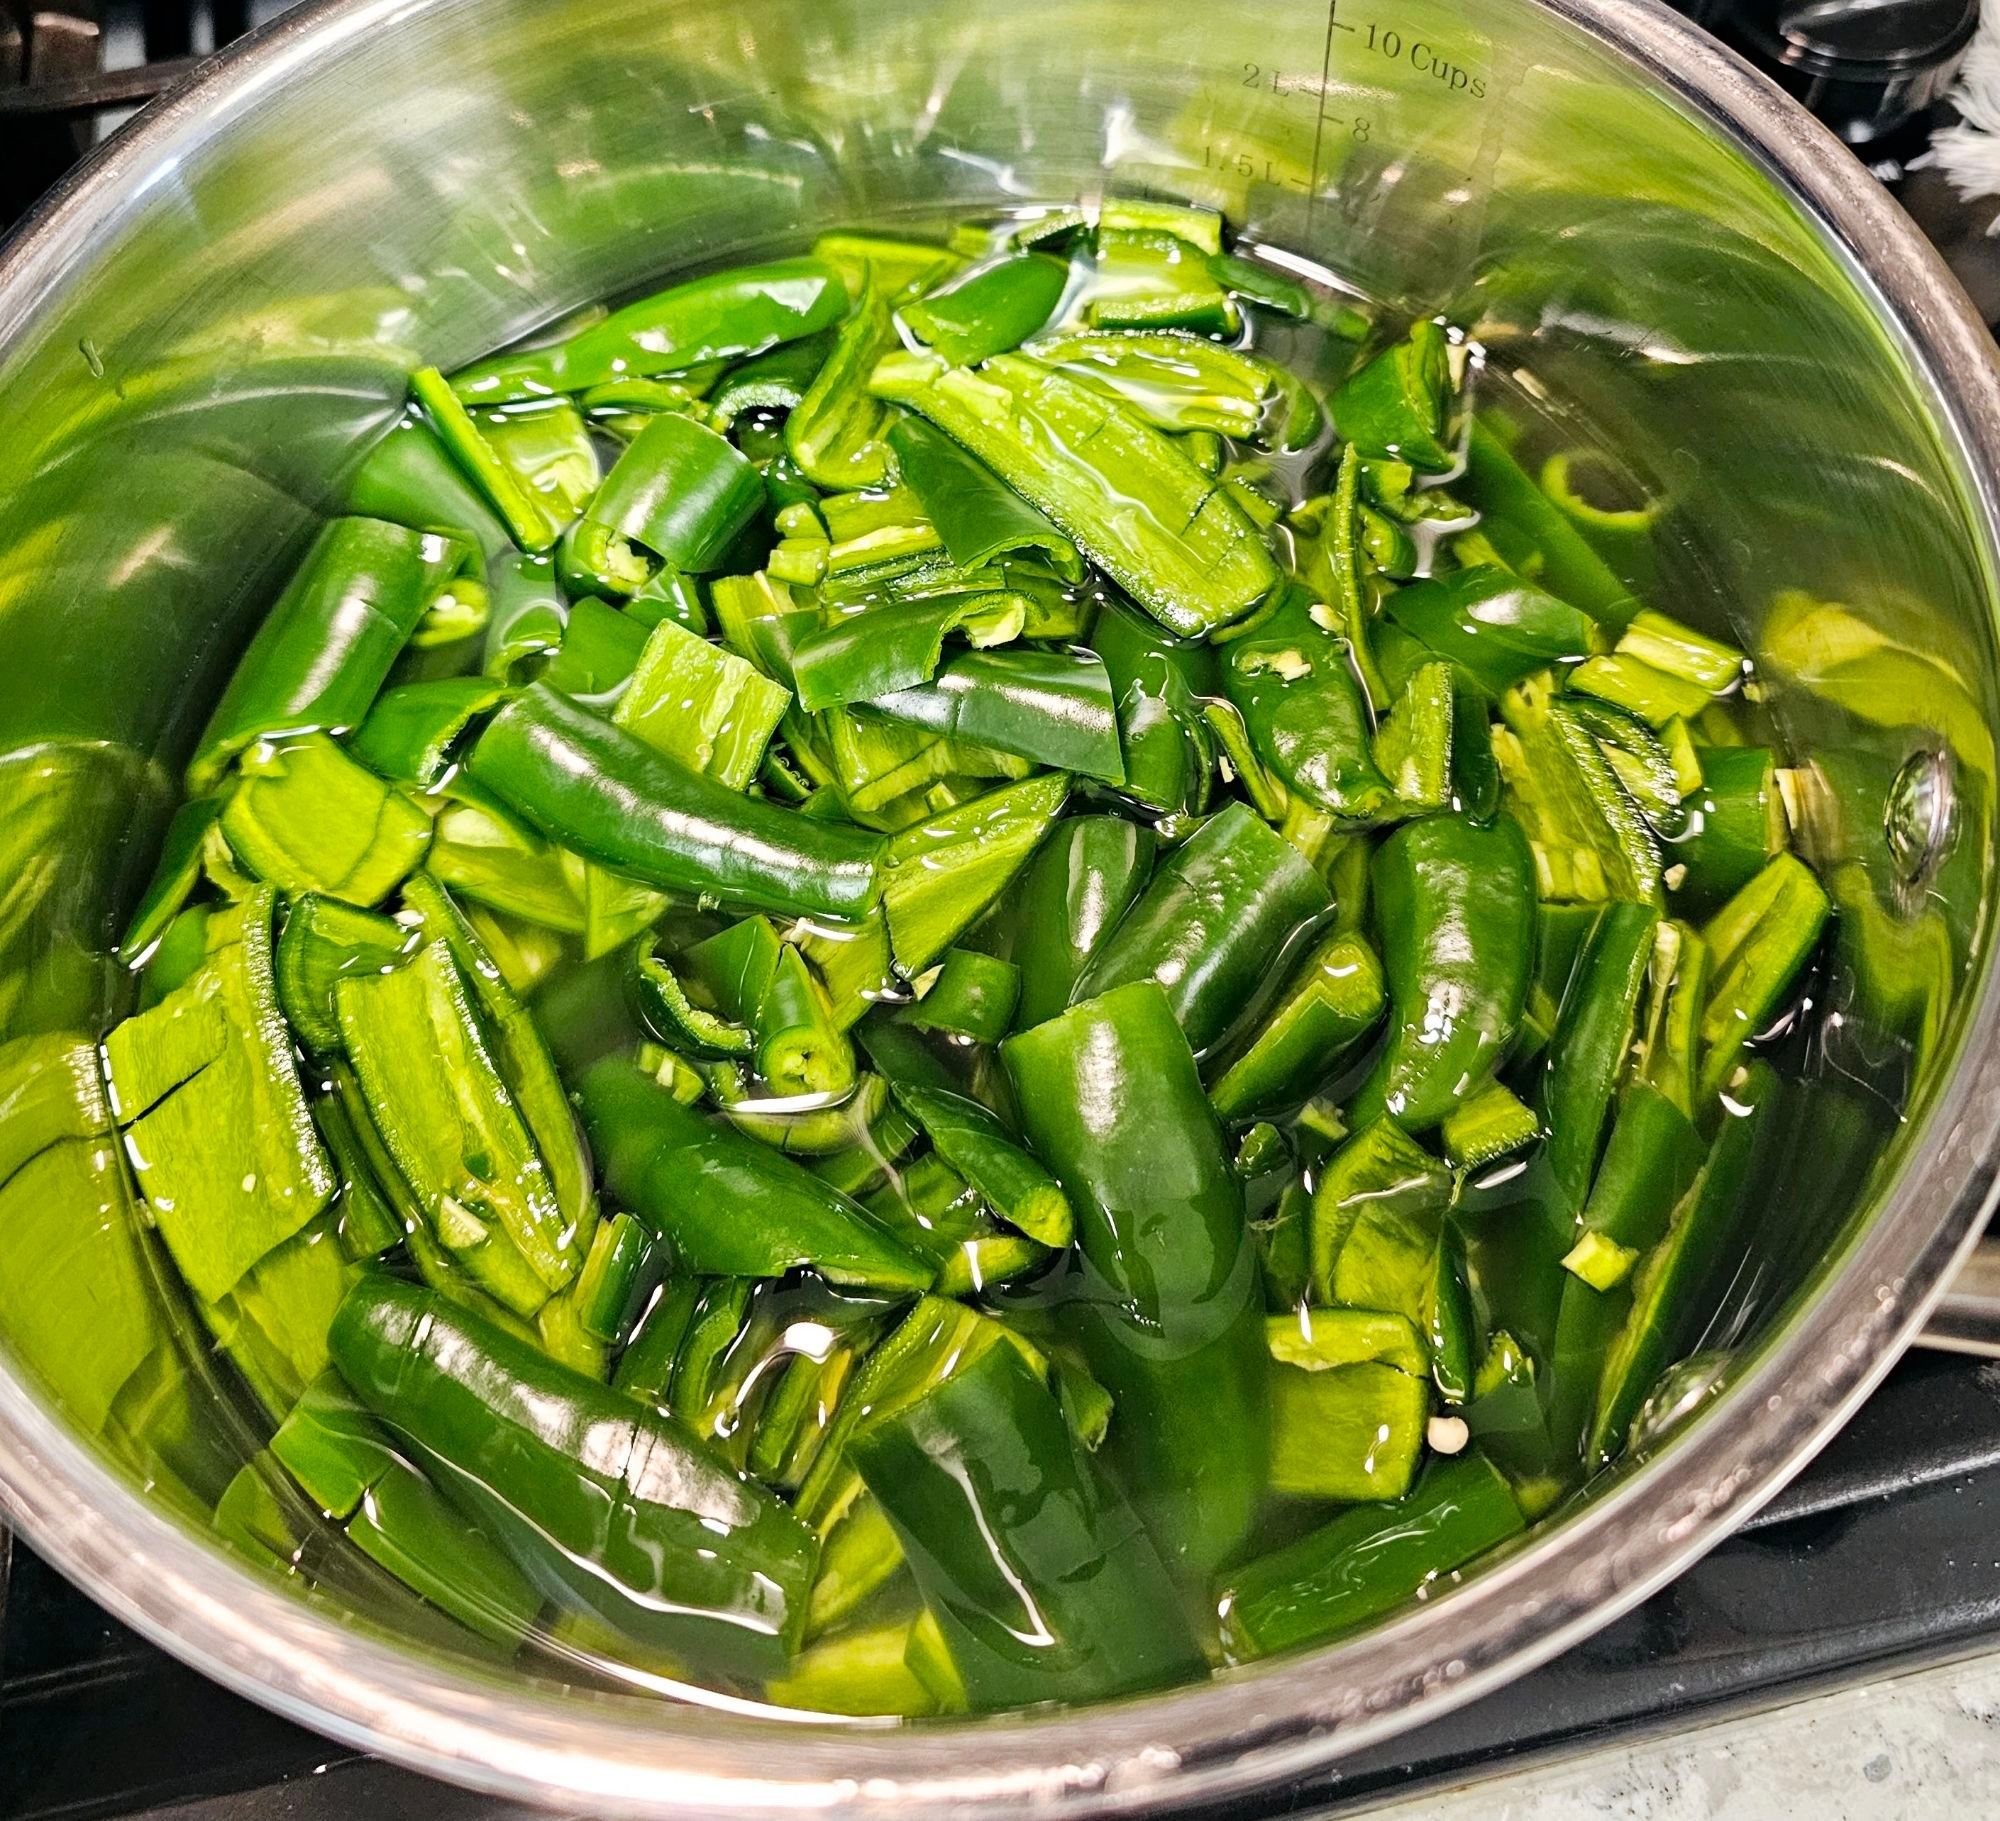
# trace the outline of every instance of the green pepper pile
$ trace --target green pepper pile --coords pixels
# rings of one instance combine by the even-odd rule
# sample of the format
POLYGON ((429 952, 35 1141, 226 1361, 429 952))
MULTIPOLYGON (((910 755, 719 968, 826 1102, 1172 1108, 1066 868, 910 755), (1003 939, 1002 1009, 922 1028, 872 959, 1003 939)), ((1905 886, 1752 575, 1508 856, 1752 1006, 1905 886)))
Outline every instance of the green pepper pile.
MULTIPOLYGON (((268 1449, 230 1485, 215 1518, 241 1548, 301 1566, 330 1518, 382 1570, 504 1651, 536 1646, 823 1710, 914 1714, 1111 1696, 1352 1629, 1516 1534, 1625 1446, 1654 1383, 1698 1339, 1704 1289, 1755 1184, 1779 1081, 1757 1044, 1796 1005, 1829 905, 1797 858, 1744 654, 1635 599, 1614 559, 1645 541, 1650 509, 1590 503, 1580 451, 1523 466, 1517 424, 1468 407, 1469 344, 1433 321, 1367 355, 1364 316, 1224 243, 1220 219, 1198 208, 1111 200, 924 243, 836 233, 801 257, 698 278, 447 378, 429 369, 245 652, 187 767, 188 793, 124 943, 141 1006, 100 1048, 107 1092, 61 1101, 61 1131, 116 1132, 188 1300, 270 1418, 268 1449)), ((12 1106, 43 1076, 97 1082, 95 1057, 46 1043, 13 1053, 12 1106)))

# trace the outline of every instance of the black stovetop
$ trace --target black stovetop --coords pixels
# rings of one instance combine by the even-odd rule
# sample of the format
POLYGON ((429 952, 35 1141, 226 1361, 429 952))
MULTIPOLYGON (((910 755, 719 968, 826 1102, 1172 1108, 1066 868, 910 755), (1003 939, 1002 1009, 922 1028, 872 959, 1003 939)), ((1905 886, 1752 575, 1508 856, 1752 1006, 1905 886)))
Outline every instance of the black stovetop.
MULTIPOLYGON (((1636 1610, 1553 1663, 1480 1702, 1343 1765, 1339 1773, 1259 1800, 1245 1815, 1330 1810, 1534 1756, 1670 1730, 1742 1705, 1767 1705, 1888 1668, 1964 1654, 2000 1642, 2000 1370, 1943 1356, 1908 1359, 1813 1467, 1750 1526, 1636 1610)), ((222 1691, 113 1622, 18 1542, 8 1563, 0 1540, 0 1572, 9 1574, 0 1639, 0 1821, 84 1821, 90 1817, 196 1821, 513 1821, 525 1812, 435 1784, 332 1745, 222 1691)), ((61 12, 0 0, 0 232, 87 146, 197 54, 283 8, 286 0, 77 0, 61 12)), ((1988 322, 2000 322, 2000 243, 1988 231, 1995 205, 1965 206, 1922 157, 1930 127, 1945 110, 1899 65, 1880 82, 1805 40, 1798 19, 1833 37, 1844 8, 1865 19, 1877 53, 1881 18, 1901 7, 1927 29, 1964 0, 1809 0, 1681 0, 1685 8, 1751 52, 1783 39, 1791 65, 1780 77, 1846 135, 1937 244, 1988 322)))

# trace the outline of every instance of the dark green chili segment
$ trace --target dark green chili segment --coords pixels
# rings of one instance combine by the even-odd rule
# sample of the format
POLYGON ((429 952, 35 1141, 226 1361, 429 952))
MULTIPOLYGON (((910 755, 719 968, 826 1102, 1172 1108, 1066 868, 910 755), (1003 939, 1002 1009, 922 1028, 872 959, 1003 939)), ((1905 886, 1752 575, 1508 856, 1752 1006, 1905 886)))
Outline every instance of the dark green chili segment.
POLYGON ((470 775, 553 839, 581 855, 665 890, 706 893, 744 907, 849 918, 865 912, 879 896, 878 836, 760 803, 676 765, 616 728, 538 685, 499 712, 467 758, 470 775))
POLYGON ((684 1268, 739 1277, 773 1276, 806 1265, 835 1281, 915 1290, 927 1286, 933 1273, 853 1201, 755 1138, 742 1135, 682 1104, 670 1090, 623 1060, 607 1059, 585 1073, 579 1095, 583 1117, 608 1187, 669 1241, 684 1268))
POLYGON ((1479 1455, 1434 1464, 1408 1498, 1392 1505, 1359 1507, 1284 1549, 1246 1566, 1225 1584, 1220 1597, 1225 1648, 1237 1659, 1253 1658, 1342 1635, 1400 1603, 1436 1576, 1446 1574, 1523 1529, 1523 1516, 1505 1478, 1479 1455))
POLYGON ((453 389, 470 404, 494 404, 561 393, 578 394, 612 379, 686 372, 707 362, 756 354, 781 342, 806 336, 836 321, 847 307, 846 293, 837 274, 820 260, 794 259, 701 277, 626 307, 552 348, 494 357, 454 375, 453 389))
POLYGON ((1084 972, 1073 991, 1084 999, 1142 979, 1157 982, 1198 1054, 1223 1039, 1258 993, 1274 964, 1330 902, 1323 884, 1300 854, 1240 804, 1230 804, 1160 866, 1146 890, 1084 972))
POLYGON ((1243 513, 1161 433, 1093 388, 1022 355, 1005 353, 973 370, 945 368, 935 361, 885 362, 872 383, 879 394, 928 418, 1039 508, 1171 632, 1192 637, 1239 617, 1258 601, 1278 577, 1274 563, 1243 513))
POLYGON ((1014 952, 1022 980, 1015 1026, 1024 1029, 1048 1019, 1069 1005, 1080 975, 1147 886, 1158 843, 1151 829, 1118 816, 1078 816, 1060 823, 1037 852, 1019 890, 1014 952))
POLYGON ((887 440, 897 459, 902 480, 917 497, 954 565, 972 572, 1003 557, 1042 554, 1061 575, 1073 581, 1081 578, 1081 561, 1072 545, 1042 513, 946 436, 920 418, 906 417, 895 423, 887 440))
POLYGON ((1411 583, 1390 595, 1386 609, 1393 620, 1443 658, 1453 661, 1494 694, 1550 666, 1576 662, 1591 652, 1594 624, 1586 615, 1507 570, 1492 566, 1461 569, 1447 577, 1411 583))
POLYGON ((602 527, 651 552, 660 561, 681 572, 699 574, 713 570, 764 503, 764 486, 758 471, 729 441, 683 415, 663 414, 650 420, 625 450, 585 509, 585 523, 602 527))
POLYGON ((1001 261, 903 308, 903 319, 921 340, 957 366, 975 362, 1019 346, 1047 322, 1069 281, 1065 263, 1036 253, 1024 253, 1001 261))
POLYGON ((365 1280, 342 1306, 330 1338, 335 1364, 361 1402, 430 1463, 445 1494, 485 1525, 545 1595, 672 1654, 691 1647, 751 1674, 773 1673, 800 1639, 816 1551, 811 1535, 774 1495, 732 1472, 679 1423, 548 1362, 533 1348, 455 1308, 436 1293, 378 1278, 365 1280))
POLYGON ((1006 1338, 994 1338, 969 1363, 919 1398, 863 1425, 851 1446, 862 1475, 897 1531, 973 1708, 984 1709, 1030 1703, 1056 1682, 1089 1699, 1180 1679, 1200 1661, 1198 1651, 1154 1544, 1072 1435, 1054 1396, 1006 1338))
POLYGON ((1543 1096, 1549 1165, 1570 1206, 1581 1210, 1590 1187, 1614 1090, 1628 1060, 1639 999, 1653 955, 1659 919, 1649 906, 1623 904, 1608 906, 1585 943, 1553 1034, 1543 1096))
POLYGON ((27 1356, 80 1419, 213 1492, 230 1545, 308 1579, 350 1543, 401 1585, 426 1648, 465 1627, 488 1656, 750 1704, 897 1718, 1123 1696, 1342 1635, 1449 1586, 1679 1419, 1691 1351, 1733 1345, 1757 1296, 1817 1253, 1782 1240, 1795 1203, 1829 1219, 1867 1172, 1841 1116, 1855 1079, 1888 1096, 1943 1040, 1959 960, 1936 906, 1891 906, 1848 835, 1878 828, 1888 768, 1857 749, 1790 754, 1779 730, 1827 724, 1789 695, 1846 677, 1848 609, 1794 593, 1750 606, 1776 659, 1767 677, 1723 630, 1713 574, 1639 430, 1613 448, 1524 341, 1497 360, 1462 328, 1387 314, 1284 247, 1237 244, 1217 211, 1162 195, 993 213, 949 232, 820 231, 806 254, 692 276, 449 374, 409 356, 409 408, 368 450, 213 700, 176 804, 114 792, 150 872, 106 978, 91 955, 123 904, 34 906, 78 812, 68 745, 24 749, 13 920, 57 954, 2 1010, 31 1035, 0 1051, 0 1283, 19 1287, 27 1356), (246 1467, 189 1418, 153 1319, 142 1229, 273 1435, 246 1467), (1848 856, 1823 882, 1792 842, 1848 856))
POLYGON ((1534 884, 1527 847, 1515 825, 1504 819, 1484 830, 1463 817, 1442 814, 1409 824, 1388 838, 1376 855, 1371 883, 1384 938, 1383 962, 1391 1008, 1391 1030, 1374 1093, 1396 1121, 1415 1131, 1433 1126, 1488 1079, 1519 1027, 1533 955, 1534 884))
POLYGON ((1394 792, 1377 763, 1372 721, 1350 645, 1320 624, 1322 613, 1304 588, 1289 588, 1280 607, 1225 648, 1225 683, 1260 757, 1292 791, 1345 824, 1384 820, 1394 792))
POLYGON ((231 757, 253 742, 275 734, 321 730, 344 731, 360 724, 390 668, 439 589, 462 567, 467 550, 450 538, 366 518, 340 518, 326 525, 289 586, 262 624, 209 720, 188 770, 190 790, 200 793, 217 783, 231 757))
POLYGON ((1267 1461, 1267 1369, 1254 1255, 1244 1220, 1243 1202, 1172 1003, 1161 986, 1146 980, 1107 992, 1009 1040, 1003 1051, 1030 1140, 1072 1198, 1085 1281, 1073 1322, 1097 1376, 1125 1418, 1112 1439, 1148 1524, 1176 1567, 1208 1571, 1229 1557, 1248 1535, 1267 1461))

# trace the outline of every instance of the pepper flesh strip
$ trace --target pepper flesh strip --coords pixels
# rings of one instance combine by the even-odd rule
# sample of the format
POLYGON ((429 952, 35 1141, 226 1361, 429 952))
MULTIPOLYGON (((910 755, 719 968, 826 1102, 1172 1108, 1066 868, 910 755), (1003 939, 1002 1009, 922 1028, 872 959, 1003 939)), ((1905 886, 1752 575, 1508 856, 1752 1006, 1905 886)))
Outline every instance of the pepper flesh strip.
POLYGON ((491 1534, 546 1596, 652 1651, 758 1675, 780 1674, 800 1641, 817 1550, 812 1537, 776 1496, 729 1469, 683 1423, 546 1360, 528 1345, 458 1309, 437 1293, 374 1274, 358 1284, 342 1304, 329 1336, 335 1364, 361 1403, 417 1451, 443 1493, 491 1534))
POLYGON ((1277 960, 1331 901, 1323 882, 1297 851, 1239 802, 1226 806, 1168 859, 1079 980, 1075 994, 1087 998, 1142 979, 1159 983, 1197 1054, 1224 1038, 1277 960))
POLYGON ((1266 1477, 1268 1374, 1256 1253, 1245 1222, 1243 1200, 1186 1040, 1163 988, 1144 981, 1116 988, 1008 1041, 1001 1050, 1031 1145, 1062 1181, 1075 1214, 1086 1290, 1070 1313, 1093 1373, 1115 1399, 1120 1417, 1107 1441, 1170 1563, 1205 1572, 1229 1557, 1248 1535, 1266 1477))
POLYGON ((473 747, 467 762, 470 774, 541 831, 587 858, 665 891, 708 895, 746 907, 797 915, 860 916, 873 905, 881 889, 876 863, 884 843, 875 835, 813 819, 739 793, 680 766, 539 684, 500 711, 473 747))
POLYGON ((892 359, 877 367, 873 389, 934 422, 1047 515, 1162 624, 1183 637, 1203 634, 1248 612, 1278 580, 1278 571, 1255 528, 1218 483, 1203 475, 1168 438, 1083 382, 1019 355, 999 355, 975 371, 945 368, 935 360, 892 359))
POLYGON ((374 519, 351 517, 329 522, 260 626, 211 716, 188 768, 189 789, 198 794, 214 786, 235 753, 269 734, 322 730, 338 732, 360 725, 396 657, 422 617, 436 588, 464 554, 454 540, 424 534, 374 519))
POLYGON ((1052 1699, 1096 1699, 1176 1680, 1199 1670, 1200 1654, 1153 1542, 1070 1433, 1055 1397, 1009 1336, 992 1323, 983 1347, 968 1339, 961 1348, 969 1360, 921 1395, 860 1426, 849 1446, 864 1480, 894 1525, 972 1708, 989 1709, 1052 1699))
POLYGON ((579 1097, 583 1116, 609 1191, 673 1245, 678 1262, 687 1269, 739 1277, 771 1277, 805 1265, 836 1282, 918 1290, 930 1284, 934 1271, 878 1223, 865 1208, 771 1147, 711 1120, 676 1100, 671 1091, 621 1056, 592 1065, 583 1078, 579 1097))
POLYGON ((1486 830, 1457 815, 1435 815, 1403 826, 1378 849, 1370 874, 1384 937, 1383 962, 1392 1010, 1389 1044, 1367 1100, 1382 1107, 1408 1130, 1435 1126, 1489 1078, 1519 1026, 1534 954, 1535 891, 1529 850, 1517 827, 1505 817, 1486 830))
POLYGON ((1407 1498, 1386 1506, 1361 1506, 1289 1545, 1238 1570, 1220 1590, 1218 1602, 1224 1648, 1231 1661, 1243 1661, 1334 1637, 1366 1623, 1524 1528, 1524 1518, 1504 1477, 1480 1455, 1469 1454, 1434 1464, 1407 1498))
POLYGON ((741 358, 830 326, 846 312, 849 297, 836 270, 823 260, 804 258, 734 269, 697 278, 627 306, 553 347, 492 356, 452 376, 452 389, 469 404, 494 404, 584 391, 612 380, 681 372, 713 360, 741 358))

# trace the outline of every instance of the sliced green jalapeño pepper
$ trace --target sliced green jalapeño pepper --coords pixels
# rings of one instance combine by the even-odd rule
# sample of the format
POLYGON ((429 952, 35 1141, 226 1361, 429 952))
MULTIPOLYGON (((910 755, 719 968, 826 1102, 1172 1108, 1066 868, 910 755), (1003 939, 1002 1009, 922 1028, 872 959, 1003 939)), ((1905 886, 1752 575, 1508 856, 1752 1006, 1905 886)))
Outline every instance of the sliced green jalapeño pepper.
POLYGON ((1383 960, 1392 1012, 1389 1044, 1366 1097, 1412 1131, 1434 1126, 1486 1081, 1504 1054, 1520 1022, 1535 951, 1534 871, 1525 840, 1509 818, 1482 829, 1460 815, 1435 815, 1403 826, 1378 849, 1370 875, 1384 939, 1383 960))
MULTIPOLYGON (((1600 1170, 1577 1223, 1578 1240, 1596 1239, 1627 1251, 1648 1251, 1661 1240, 1671 1214, 1701 1170, 1705 1149, 1691 1122, 1666 1097, 1641 1081, 1625 1088, 1600 1170)), ((1545 1418, 1548 1436, 1566 1470, 1577 1467, 1596 1400, 1605 1357, 1632 1307, 1631 1279, 1602 1290, 1566 1272, 1552 1346, 1545 1418)))
POLYGON ((1008 556, 1043 557, 1059 574, 1074 582, 1082 577, 1082 561, 1075 548, 1040 511, 949 438, 921 418, 903 418, 890 429, 887 440, 896 457, 902 479, 922 506, 955 566, 971 571, 1008 556))
POLYGON ((1309 1535, 1240 1569, 1221 1589, 1218 1601, 1224 1648, 1231 1660, 1243 1661, 1340 1635, 1397 1606, 1435 1578, 1449 1573, 1524 1528, 1523 1515, 1502 1475, 1478 1454, 1436 1462, 1408 1497, 1390 1505, 1356 1507, 1309 1535))
POLYGON ((970 364, 1018 346, 1046 324, 1066 286, 1069 274, 1066 263, 1043 254, 1023 253, 1005 259, 903 307, 902 319, 924 342, 956 365, 970 364))
POLYGON ((581 392, 615 379, 679 372, 718 359, 740 358, 830 326, 846 312, 848 297, 839 276, 829 264, 816 259, 795 259, 736 269, 698 278, 627 306, 553 347, 494 356, 453 375, 452 387, 467 404, 484 405, 581 392))
POLYGON ((1508 570, 1492 565, 1479 565, 1403 586, 1390 594, 1385 608, 1391 618, 1441 657, 1456 663, 1495 695, 1552 664, 1576 663, 1594 650, 1595 624, 1585 614, 1508 570))
POLYGON ((681 1105, 670 1090, 620 1056, 593 1065, 584 1075, 578 1099, 610 1193, 671 1242, 685 1269, 743 1277, 775 1276, 808 1265, 833 1281, 894 1289, 921 1289, 930 1284, 933 1269, 888 1233, 863 1207, 773 1148, 681 1105))
POLYGON ((875 863, 883 842, 867 832, 818 820, 743 795, 681 766, 539 684, 505 707, 476 742, 467 763, 473 777, 555 841, 658 889, 708 895, 745 907, 801 915, 859 916, 875 902, 880 886, 875 863))
POLYGON ((1084 1294, 1071 1313, 1095 1376, 1115 1398, 1119 1415, 1109 1439, 1143 1513, 1171 1562, 1205 1572, 1228 1558, 1247 1536, 1262 1488, 1268 1449, 1266 1353, 1256 1255, 1245 1223, 1243 1198, 1171 1002, 1159 985, 1144 981, 1116 988, 1008 1040, 1001 1051, 1021 1105, 1027 1138, 1064 1184, 1074 1210, 1084 1269, 1084 1294))
POLYGON ((1015 957, 1020 973, 1020 999, 1015 1015, 1015 1028, 1026 1029, 1056 1015, 1069 1003, 1078 978, 1144 889, 1151 872, 1158 841, 1151 829, 1115 816, 1079 816, 1061 822, 1037 852, 1020 889, 1015 957))
POLYGON ((1111 683, 1104 662, 1092 652, 1027 649, 973 650, 951 661, 931 680, 871 700, 867 711, 931 730, 950 740, 963 741, 1117 785, 1125 784, 1125 772, 1111 683))
POLYGON ((1012 1027, 1021 992, 1021 970, 1008 960, 962 947, 948 950, 935 977, 919 998, 896 1014, 902 1023, 979 1043, 997 1042, 1012 1027))
POLYGON ((1074 991, 1086 998, 1141 979, 1160 983, 1193 1048, 1200 1054, 1224 1038, 1289 947, 1332 902, 1322 881, 1299 852, 1239 802, 1222 809, 1170 857, 1083 974, 1074 991))
POLYGON ((1610 1103, 1630 1053, 1639 999, 1654 952, 1659 919, 1650 906, 1622 902, 1606 907, 1586 942, 1552 1038, 1543 1099, 1550 1168, 1571 1209, 1580 1210, 1590 1190, 1610 1103))
POLYGON ((1055 1395, 998 1324, 983 1321, 962 1347, 966 1363, 919 1396, 862 1421, 849 1444, 851 1456, 895 1529, 973 1709, 992 1709, 1052 1699, 1093 1699, 1158 1685, 1198 1672, 1201 1656, 1153 1542, 1071 1433, 1055 1395))
POLYGON ((1685 801, 1690 814, 1686 831, 1673 840, 1666 851, 1675 901, 1696 912, 1712 909, 1751 881, 1767 863, 1785 850, 1789 833, 1783 803, 1777 787, 1773 754, 1767 747, 1708 747, 1695 749, 1702 782, 1685 801))
POLYGON ((1704 1102, 1726 1084, 1746 1043, 1772 1019, 1784 995, 1814 951, 1831 909, 1826 892, 1810 869, 1793 855, 1783 854, 1772 860, 1712 917, 1701 933, 1713 957, 1713 970, 1699 1028, 1702 1051, 1698 1081, 1699 1096, 1704 1102))
POLYGON ((1224 648, 1224 679, 1230 698, 1241 712, 1257 755, 1294 791, 1341 822, 1366 822, 1382 814, 1394 793, 1375 761, 1368 705, 1346 641, 1327 632, 1313 616, 1317 610, 1303 586, 1286 590, 1281 606, 1224 648))
POLYGON ((470 546, 375 519, 345 518, 329 522, 256 634, 208 722, 188 771, 189 788, 196 793, 212 788, 235 753, 271 734, 320 730, 340 732, 360 725, 391 666, 441 586, 464 565, 470 546))
POLYGON ((872 389, 928 418, 1042 510, 1163 625, 1180 636, 1198 635, 1248 612, 1277 580, 1277 569, 1256 530, 1218 482, 1202 474, 1166 436, 1083 382, 1023 356, 1003 353, 973 370, 947 368, 933 357, 892 357, 877 367, 872 389))
POLYGON ((552 1363, 533 1348, 428 1291, 377 1274, 362 1279, 342 1304, 329 1338, 335 1365, 363 1405, 416 1450, 443 1492, 494 1537, 546 1596, 644 1647, 739 1674, 779 1674, 800 1641, 817 1550, 811 1534, 774 1495, 732 1471, 678 1421, 552 1363))
POLYGON ((1215 1083, 1211 1098, 1218 1116, 1229 1121, 1296 1102, 1315 1090, 1377 1025, 1386 1002, 1381 964, 1363 939, 1337 930, 1319 945, 1290 980, 1261 1028, 1215 1083))
POLYGON ((728 550, 765 504, 765 487, 759 471, 729 441, 683 415, 663 414, 650 420, 624 451, 585 510, 584 522, 641 547, 678 572, 701 575, 720 566, 728 550))
POLYGON ((1451 403, 1452 387, 1447 339, 1443 327, 1432 320, 1415 323, 1407 337, 1374 357, 1344 382, 1332 401, 1333 418, 1341 438, 1371 459, 1397 459, 1424 474, 1441 474, 1453 467, 1454 453, 1444 440, 1451 403))

